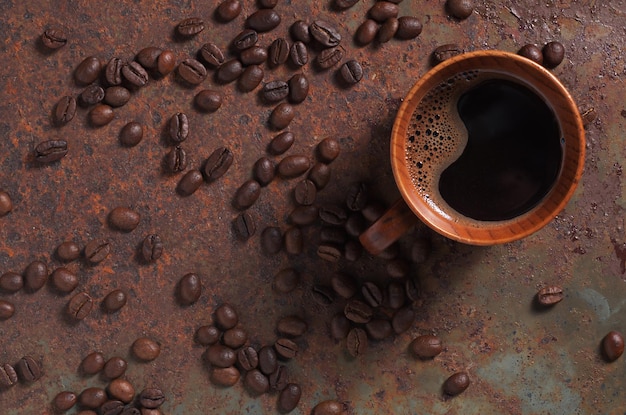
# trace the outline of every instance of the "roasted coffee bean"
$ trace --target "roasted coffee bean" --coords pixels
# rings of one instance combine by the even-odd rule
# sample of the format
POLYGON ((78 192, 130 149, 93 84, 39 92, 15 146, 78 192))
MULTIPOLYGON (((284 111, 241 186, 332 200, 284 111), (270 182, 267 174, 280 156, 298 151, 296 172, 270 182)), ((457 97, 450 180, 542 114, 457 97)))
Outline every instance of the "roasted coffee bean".
POLYGON ((363 296, 365 300, 370 306, 375 308, 381 306, 384 298, 383 293, 380 289, 375 283, 367 281, 362 284, 361 291, 363 296))
POLYGON ((187 156, 185 150, 180 146, 176 146, 169 151, 166 155, 164 161, 167 168, 170 172, 175 173, 183 171, 187 166, 187 156))
POLYGON ((438 355, 442 352, 443 348, 440 338, 434 335, 422 335, 417 337, 410 343, 409 348, 412 353, 417 357, 423 359, 429 359, 434 357, 438 355))
POLYGON ((220 367, 224 368, 229 367, 235 364, 237 360, 237 355, 235 351, 229 347, 221 344, 213 344, 207 348, 205 354, 205 358, 207 362, 216 367, 220 367))
POLYGON ((287 413, 293 411, 297 406, 301 398, 302 392, 300 387, 298 384, 290 383, 281 392, 278 399, 278 407, 279 411, 283 413, 287 413))
POLYGON ((135 61, 131 61, 124 65, 121 70, 122 75, 129 83, 135 87, 141 87, 146 85, 149 79, 149 77, 146 71, 139 63, 135 61))
POLYGON ((104 104, 98 104, 92 108, 88 114, 88 118, 91 125, 96 127, 100 127, 105 125, 109 123, 113 120, 114 116, 114 112, 112 108, 108 105, 104 104))
POLYGON ((245 211, 238 215, 234 222, 234 226, 237 233, 240 238, 244 240, 248 239, 254 235, 256 231, 256 226, 254 218, 249 212, 245 211))
POLYGON ((308 179, 312 181, 315 185, 318 191, 326 187, 330 180, 331 174, 331 170, 329 166, 323 163, 317 162, 319 163, 315 163, 309 172, 308 179))
POLYGON ((8 214, 13 208, 13 204, 10 196, 7 192, 0 190, 0 217, 2 217, 8 214))
POLYGON ((367 304, 359 300, 354 299, 349 301, 344 308, 344 314, 351 322, 362 324, 366 323, 371 320, 373 315, 373 311, 371 307, 367 304))
POLYGON ((9 364, 2 364, 0 367, 0 390, 4 389, 9 388, 16 385, 18 381, 18 376, 14 368, 9 364))
POLYGON ((314 183, 306 178, 297 184, 294 190, 294 197, 297 203, 301 205, 312 205, 315 201, 317 190, 314 183))
POLYGON ((436 48, 433 52, 432 57, 432 61, 435 65, 460 54, 463 53, 463 49, 456 44, 445 44, 436 48))
POLYGON ((224 22, 228 22, 238 17, 241 12, 242 8, 240 0, 225 0, 217 6, 215 13, 218 19, 224 22))
POLYGON ((248 371, 257 368, 259 363, 259 359, 257 351, 251 346, 243 348, 239 350, 237 354, 238 360, 238 364, 243 370, 248 371))
POLYGON ((164 50, 159 56, 157 62, 157 71, 162 77, 172 72, 176 67, 176 57, 174 53, 170 50, 164 50))
POLYGON ((5 320, 10 318, 14 315, 15 311, 15 307, 14 306, 11 302, 4 300, 0 299, 0 320, 5 320))
POLYGON ((51 283, 56 290, 61 293, 69 293, 73 291, 79 284, 79 280, 77 276, 72 272, 66 268, 60 267, 55 269, 50 276, 51 283))
POLYGON ((463 20, 469 17, 473 12, 473 0, 447 0, 446 4, 446 8, 448 12, 454 17, 460 20, 463 20))
POLYGON ((204 165, 203 171, 206 182, 211 182, 216 180, 224 175, 232 164, 234 157, 232 152, 227 147, 220 147, 215 150, 212 153, 206 161, 204 165))
POLYGON ((320 241, 324 243, 328 243, 338 245, 342 245, 346 243, 348 239, 348 235, 345 229, 340 227, 330 226, 324 226, 320 232, 320 241))
POLYGON ((358 0, 334 0, 334 4, 336 8, 343 9, 347 9, 354 6, 355 5, 360 1, 358 0))
POLYGON ((47 280, 48 276, 48 269, 45 263, 41 261, 35 260, 28 265, 25 270, 23 276, 24 285, 27 291, 32 292, 38 291, 44 285, 47 280))
POLYGON ((238 87, 240 91, 245 92, 249 92, 255 89, 260 84, 264 77, 264 71, 261 66, 255 65, 251 65, 246 68, 241 75, 238 80, 238 87))
POLYGON ((340 46, 335 47, 322 50, 318 55, 316 59, 317 64, 319 68, 325 70, 330 68, 334 66, 340 62, 343 58, 345 53, 345 49, 340 46))
POLYGON ((470 380, 468 374, 465 372, 458 372, 449 377, 443 384, 443 389, 444 393, 451 396, 455 396, 461 393, 467 389, 470 384, 470 380))
POLYGON ((159 408, 163 404, 165 400, 165 396, 162 390, 158 388, 146 388, 140 392, 139 397, 139 403, 143 408, 154 409, 159 408))
POLYGON ((178 112, 171 117, 169 121, 169 136, 175 143, 179 143, 184 141, 188 137, 189 131, 189 123, 187 115, 181 112, 178 112))
POLYGON ((214 344, 218 342, 221 335, 221 331, 216 327, 212 325, 205 325, 198 328, 195 333, 195 339, 200 345, 206 346, 214 344))
POLYGON ((330 327, 330 331, 331 335, 334 339, 339 340, 346 338, 351 328, 351 322, 347 319, 343 313, 337 313, 331 320, 330 327))
POLYGON ((556 67, 563 61, 565 53, 565 49, 561 43, 556 41, 548 42, 542 49, 543 59, 543 64, 546 68, 551 69, 556 67))
POLYGON ((617 360, 624 352, 624 339, 620 332, 615 331, 611 331, 602 339, 602 351, 606 359, 610 362, 617 360))
POLYGON ((282 233, 278 227, 269 226, 264 229, 261 234, 261 246, 263 251, 267 254, 273 255, 278 253, 282 249, 283 245, 283 240, 282 233))
POLYGON ((259 363, 259 369, 263 374, 268 375, 272 373, 276 370, 278 366, 277 357, 276 353, 273 347, 269 346, 265 346, 260 349, 258 353, 259 363))
POLYGON ((260 8, 273 8, 278 4, 278 0, 258 0, 258 4, 260 8))
POLYGON ((357 293, 358 287, 355 278, 348 274, 344 273, 334 273, 331 279, 331 286, 336 293, 341 297, 347 299, 351 298, 357 293))
POLYGON ((288 382, 288 375, 286 366, 282 365, 278 365, 277 369, 273 373, 269 375, 270 390, 275 391, 281 391, 287 386, 288 382))
POLYGON ((205 43, 199 51, 199 55, 208 66, 212 68, 216 68, 220 66, 225 60, 224 55, 220 48, 216 44, 212 43, 205 43))
POLYGON ((533 44, 526 44, 518 51, 518 55, 525 57, 540 65, 544 64, 543 63, 543 54, 540 48, 533 44))
POLYGON ((197 17, 192 17, 183 20, 179 22, 176 28, 177 33, 182 36, 187 37, 196 35, 204 30, 205 26, 204 22, 201 18, 197 17))
POLYGON ((271 127, 277 130, 281 130, 287 128, 295 116, 295 110, 290 104, 286 103, 282 103, 274 108, 269 117, 269 123, 271 127))
POLYGON ((268 146, 268 152, 274 155, 280 155, 286 152, 293 144, 295 140, 293 133, 286 131, 277 135, 273 138, 268 146))
POLYGON ((380 23, 384 23, 391 18, 397 18, 399 10, 399 6, 391 2, 385 1, 378 1, 369 9, 368 14, 370 18, 380 23))
POLYGON ((320 142, 317 146, 317 153, 318 157, 321 161, 325 163, 329 163, 336 159, 340 153, 340 147, 339 142, 335 139, 331 137, 327 137, 320 142))
POLYGON ((25 382, 32 382, 37 380, 41 377, 43 373, 40 366, 32 357, 28 356, 23 356, 15 366, 15 371, 20 379, 25 382))
POLYGON ((292 76, 288 82, 289 93, 288 97, 290 102, 295 104, 300 103, 304 101, 308 95, 309 89, 309 83, 307 77, 303 74, 299 73, 292 76))
POLYGON ((210 377, 212 382, 217 385, 222 386, 229 387, 235 385, 239 381, 240 377, 240 373, 238 369, 234 367, 229 367, 227 368, 213 368, 210 377))
POLYGON ((280 80, 272 81, 265 83, 261 91, 261 95, 265 101, 271 103, 280 101, 286 98, 289 94, 289 88, 288 83, 280 80))
POLYGON ((22 275, 15 272, 8 271, 10 272, 6 272, 0 276, 0 290, 5 292, 12 293, 16 292, 23 288, 24 284, 24 280, 22 275))
POLYGON ((183 196, 189 196, 196 192, 200 187, 203 181, 203 177, 202 173, 198 170, 193 169, 189 171, 183 176, 179 182, 177 187, 177 191, 183 196))
POLYGON ((397 282, 391 282, 387 287, 387 291, 386 302, 389 307, 393 309, 397 309, 401 308, 404 304, 406 300, 406 296, 404 287, 401 283, 397 282))
POLYGON ((412 301, 418 301, 420 297, 420 291, 418 283, 416 279, 414 278, 410 278, 405 281, 405 291, 408 298, 412 301))
POLYGON ((300 226, 306 226, 311 224, 315 222, 319 216, 318 208, 314 206, 306 206, 297 206, 289 215, 289 220, 292 224, 300 226))
POLYGON ((243 183, 237 190, 234 197, 234 203, 237 208, 243 210, 248 208, 254 204, 260 195, 261 190, 261 186, 255 179, 250 179, 243 183))
POLYGON ((306 44, 310 43, 311 37, 309 30, 309 25, 305 22, 301 20, 297 20, 297 21, 293 23, 290 27, 290 35, 294 41, 300 41, 306 44))
POLYGON ((325 47, 333 47, 338 45, 341 41, 342 37, 334 26, 329 23, 325 21, 320 20, 316 20, 309 27, 309 32, 312 37, 320 44, 325 47))
POLYGON ((78 398, 78 404, 86 408, 96 409, 102 406, 106 402, 108 398, 105 390, 101 388, 95 387, 90 387, 83 390, 80 394, 78 398))
POLYGON ((400 334, 406 331, 411 328, 415 319, 415 314, 414 310, 410 307, 405 307, 396 311, 393 316, 392 321, 392 326, 396 334, 400 334))
POLYGON ((245 29, 237 35, 236 35, 232 42, 232 47, 237 51, 242 51, 249 48, 253 46, 257 43, 258 39, 258 35, 256 31, 251 29, 245 29))
POLYGON ((86 106, 94 105, 99 102, 103 100, 105 93, 103 88, 96 84, 92 84, 82 91, 79 97, 81 103, 86 106))
POLYGON ((347 234, 353 237, 358 238, 361 233, 367 229, 367 224, 365 220, 361 214, 357 213, 353 213, 349 215, 349 216, 346 222, 345 227, 347 234))
POLYGON ((122 84, 122 75, 121 71, 123 66, 126 65, 124 61, 117 57, 112 57, 109 61, 106 66, 105 71, 105 79, 110 86, 116 86, 122 84))
POLYGON ((133 230, 137 227, 139 223, 141 218, 139 213, 132 209, 127 207, 120 206, 115 208, 109 213, 108 218, 109 225, 113 228, 125 232, 129 232, 133 230))
POLYGON ((399 27, 399 19, 393 17, 386 20, 381 26, 378 31, 377 38, 378 42, 382 44, 388 42, 393 38, 397 31, 399 27))
POLYGON ((290 316, 282 317, 277 323, 277 332, 281 335, 292 338, 301 336, 307 331, 308 327, 307 323, 297 316, 290 316))
POLYGON ((320 244, 317 249, 316 253, 320 258, 330 262, 338 262, 343 255, 342 251, 339 247, 332 244, 320 244))
POLYGON ((89 56, 82 61, 77 67, 74 72, 74 78, 78 84, 85 85, 89 85, 97 80, 100 74, 101 68, 101 62, 97 57, 93 56, 89 56))
POLYGON ((363 209, 366 205, 368 200, 368 193, 367 186, 362 182, 355 182, 348 187, 347 191, 346 200, 346 204, 348 208, 353 211, 359 211, 363 209))
POLYGON ((236 59, 232 59, 225 62, 217 69, 216 74, 216 80, 220 83, 229 83, 235 80, 240 77, 244 70, 244 69, 240 61, 236 59))
POLYGON ((151 46, 144 48, 137 53, 136 58, 137 62, 145 69, 156 69, 158 65, 158 59, 163 51, 159 48, 154 46, 151 46))
POLYGON ((255 163, 253 167, 253 176, 258 182, 261 186, 266 186, 274 179, 276 170, 276 166, 273 161, 266 157, 260 157, 255 163))
POLYGON ((40 163, 51 163, 57 161, 61 159, 66 155, 68 150, 67 146, 67 142, 61 139, 59 140, 49 140, 41 142, 35 147, 35 160, 40 163))
POLYGON ((207 69, 201 64, 203 63, 191 58, 189 58, 182 61, 178 66, 177 72, 180 78, 186 82, 191 85, 197 85, 203 82, 206 78, 207 74, 207 69))
POLYGON ((360 243, 354 240, 349 240, 344 247, 344 256, 346 260, 351 261, 357 261, 361 257, 363 253, 363 249, 360 243))
POLYGON ((342 65, 339 72, 342 80, 347 84, 353 85, 359 82, 362 78, 363 74, 363 70, 360 64, 355 60, 349 60, 342 65))
POLYGON ((290 49, 289 43, 286 39, 282 38, 276 38, 270 45, 268 49, 268 63, 270 67, 274 68, 280 65, 285 63, 289 57, 290 49))
POLYGON ((111 381, 107 387, 108 394, 112 399, 116 399, 121 401, 126 404, 130 402, 134 398, 135 394, 134 388, 130 382, 125 379, 118 378, 111 381))
MULTIPOLYGON (((140 410, 140 409, 130 406, 127 406, 120 415, 144 415, 140 410)), ((156 415, 161 415, 160 413, 156 415)))
POLYGON ((67 44, 68 39, 66 34, 62 28, 58 27, 52 27, 44 31, 41 38, 43 45, 50 49, 57 49, 62 47, 67 44))
POLYGON ((81 320, 85 318, 91 312, 93 305, 93 299, 86 292, 82 292, 73 296, 68 303, 67 310, 69 316, 77 320, 81 320))
POLYGON ((139 360, 147 362, 155 359, 159 356, 160 352, 160 345, 155 340, 145 337, 140 337, 134 341, 131 347, 132 352, 135 357, 139 360))
POLYGON ((55 396, 52 402, 52 405, 56 411, 60 412, 64 412, 72 408, 77 402, 77 398, 76 394, 70 391, 62 391, 55 396))
POLYGON ((105 360, 104 355, 100 352, 92 352, 85 357, 81 362, 80 369, 84 375, 93 375, 99 373, 104 368, 105 364, 105 360))
POLYGON ((346 345, 348 353, 353 357, 357 357, 363 354, 367 349, 368 342, 366 333, 363 329, 354 327, 350 330, 347 336, 346 341, 346 345))
POLYGON ((281 19, 280 15, 271 9, 260 9, 255 12, 249 16, 246 20, 246 25, 250 28, 255 30, 258 32, 266 32, 271 30, 277 27, 281 23, 281 19))
POLYGON ((283 359, 290 359, 295 358, 297 354, 299 349, 296 343, 289 339, 285 338, 279 338, 274 344, 274 348, 276 352, 277 356, 283 359))
POLYGON ((109 379, 114 379, 119 377, 123 375, 126 371, 128 365, 126 361, 122 357, 114 356, 107 360, 102 370, 104 376, 109 379))
POLYGON ((109 313, 113 313, 119 311, 123 307, 124 307, 127 302, 127 295, 123 290, 119 289, 115 289, 108 294, 104 299, 102 304, 105 311, 109 313))
POLYGON ((563 300, 564 296, 563 289, 557 286, 549 286, 542 289, 538 292, 536 297, 539 304, 544 306, 548 306, 553 305, 563 300))
POLYGON ((285 268, 280 271, 274 276, 273 287, 275 290, 281 293, 288 293, 294 290, 299 285, 300 281, 300 273, 296 269, 292 268, 285 268))
POLYGON ((252 370, 247 372, 244 379, 244 384, 253 394, 258 395, 265 393, 269 391, 269 381, 266 375, 264 375, 261 371, 257 369, 252 370))
POLYGON ((408 274, 410 270, 410 266, 408 262, 401 258, 396 258, 386 263, 386 270, 388 275, 393 278, 404 278, 408 274))
POLYGON ((239 323, 237 311, 229 304, 223 304, 215 310, 215 319, 217 326, 224 330, 230 329, 236 326, 239 323))
POLYGON ((102 415, 121 415, 125 408, 125 403, 119 400, 109 400, 99 407, 99 413, 102 415))
POLYGON ((143 127, 140 123, 132 121, 126 124, 121 130, 119 135, 119 139, 121 144, 128 147, 132 147, 136 145, 140 142, 143 137, 143 127))
POLYGON ((246 331, 240 328, 236 327, 224 332, 222 340, 225 345, 233 349, 237 349, 243 346, 247 342, 248 338, 246 331))
POLYGON ((105 90, 105 95, 103 101, 105 103, 112 107, 119 107, 124 105, 130 100, 131 96, 130 92, 127 88, 120 86, 111 86, 105 90))
POLYGON ((266 61, 268 57, 268 53, 266 48, 259 46, 253 46, 249 48, 244 50, 240 53, 239 58, 241 62, 244 66, 253 65, 260 65, 266 61))
POLYGON ((311 294, 314 300, 319 304, 323 306, 327 306, 333 303, 335 299, 335 296, 333 291, 330 287, 318 284, 314 284, 311 290, 311 294))
POLYGON ((337 226, 345 224, 347 219, 348 215, 345 209, 338 205, 327 205, 319 208, 319 216, 321 220, 328 224, 337 226))
POLYGON ((291 178, 299 176, 305 173, 309 169, 310 165, 310 161, 308 157, 301 155, 292 155, 284 158, 279 162, 278 167, 278 173, 281 177, 286 178, 291 178))
POLYGON ((300 41, 296 41, 291 45, 290 52, 290 57, 293 64, 298 67, 304 66, 308 61, 308 53, 306 45, 300 41))
POLYGON ((149 234, 143 239, 141 251, 142 257, 146 262, 150 262, 158 260, 161 256, 163 252, 163 245, 161 237, 157 234, 149 234))
POLYGON ((378 32, 378 23, 371 19, 366 19, 356 30, 354 38, 357 44, 364 46, 369 44, 375 39, 378 32))
POLYGON ((407 40, 415 38, 421 34, 423 26, 419 19, 415 17, 411 16, 403 16, 398 18, 398 27, 395 33, 395 37, 402 40, 407 40))
POLYGON ((388 320, 379 318, 374 318, 365 324, 365 329, 367 334, 370 339, 375 340, 382 340, 391 336, 395 333, 394 332, 390 322, 388 320))
POLYGON ((197 108, 204 112, 214 112, 218 110, 221 106, 223 101, 221 93, 215 90, 202 90, 196 94, 194 101, 197 108))
POLYGON ((196 302, 199 298, 201 294, 202 290, 202 286, 200 278, 197 274, 193 273, 188 273, 183 276, 179 281, 178 286, 178 300, 181 305, 190 305, 196 302))

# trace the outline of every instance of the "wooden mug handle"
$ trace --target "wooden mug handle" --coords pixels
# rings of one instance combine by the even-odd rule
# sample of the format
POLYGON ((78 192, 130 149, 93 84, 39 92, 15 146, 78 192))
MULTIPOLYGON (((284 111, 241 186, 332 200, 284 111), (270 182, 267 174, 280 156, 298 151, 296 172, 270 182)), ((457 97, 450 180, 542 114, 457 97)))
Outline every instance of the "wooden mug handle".
POLYGON ((372 255, 378 255, 397 240, 413 226, 420 221, 407 205, 404 199, 400 198, 375 222, 358 237, 363 247, 372 255))

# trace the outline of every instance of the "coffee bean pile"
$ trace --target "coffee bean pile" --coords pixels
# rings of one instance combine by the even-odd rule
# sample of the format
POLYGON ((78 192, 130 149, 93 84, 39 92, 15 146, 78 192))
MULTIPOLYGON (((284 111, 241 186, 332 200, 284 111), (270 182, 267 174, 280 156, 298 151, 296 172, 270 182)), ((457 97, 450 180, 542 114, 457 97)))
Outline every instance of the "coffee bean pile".
POLYGON ((31 356, 24 356, 14 365, 6 363, 0 365, 0 391, 15 386, 20 381, 27 384, 40 379, 43 374, 40 364, 31 356))

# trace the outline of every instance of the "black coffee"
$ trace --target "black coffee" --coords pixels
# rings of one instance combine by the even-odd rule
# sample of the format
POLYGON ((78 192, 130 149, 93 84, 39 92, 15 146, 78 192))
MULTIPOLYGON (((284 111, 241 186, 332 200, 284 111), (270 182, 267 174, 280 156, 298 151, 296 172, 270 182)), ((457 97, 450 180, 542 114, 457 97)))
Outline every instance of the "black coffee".
POLYGON ((444 212, 452 209, 472 220, 487 221, 508 220, 527 212, 539 203, 548 193, 557 179, 562 159, 561 135, 558 123, 552 110, 539 96, 518 82, 501 74, 475 71, 460 74, 441 84, 426 96, 413 115, 407 138, 406 155, 412 180, 420 194, 444 212))

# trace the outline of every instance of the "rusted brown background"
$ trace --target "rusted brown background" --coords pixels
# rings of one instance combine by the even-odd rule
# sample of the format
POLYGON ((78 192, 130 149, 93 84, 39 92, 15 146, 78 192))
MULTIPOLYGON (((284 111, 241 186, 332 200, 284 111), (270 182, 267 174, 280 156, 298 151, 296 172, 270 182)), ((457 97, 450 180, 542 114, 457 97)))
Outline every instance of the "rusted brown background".
MULTIPOLYGON (((59 265, 51 254, 64 239, 83 243, 95 237, 110 237, 114 242, 113 254, 99 266, 69 265, 98 304, 110 290, 119 286, 130 292, 128 305, 112 317, 96 308, 86 320, 70 326, 61 315, 68 300, 46 287, 34 294, 1 295, 16 304, 16 316, 0 323, 0 362, 14 363, 26 354, 42 362, 45 374, 41 380, 0 393, 0 414, 49 414, 52 397, 59 391, 106 385, 101 379, 78 376, 80 359, 93 350, 129 358, 128 378, 138 390, 154 384, 166 391, 165 414, 203 414, 276 413, 276 395, 251 397, 241 383, 230 389, 214 388, 201 361, 202 348, 193 343, 193 331, 210 320, 211 311, 221 302, 232 302, 256 345, 274 341, 276 319, 292 312, 306 317, 310 330, 300 342, 301 355, 288 365, 293 380, 302 384, 303 398, 295 413, 308 413, 317 401, 333 398, 348 402, 354 414, 620 414, 626 412, 626 359, 607 365, 599 355, 599 341, 610 330, 626 331, 626 233, 624 229, 626 186, 623 182, 625 38, 626 2, 619 0, 557 0, 481 1, 470 18, 460 23, 446 16, 442 1, 403 1, 400 14, 420 16, 425 26, 420 38, 358 49, 350 39, 373 2, 367 0, 344 12, 332 11, 328 2, 280 1, 276 9, 284 19, 277 29, 261 36, 260 44, 267 45, 295 20, 325 19, 340 26, 347 54, 363 63, 365 78, 353 88, 343 90, 334 83, 334 70, 322 73, 304 67, 312 84, 309 98, 296 108, 298 115, 290 127, 297 140, 290 153, 313 156, 314 145, 327 135, 341 141, 342 154, 333 164, 333 184, 319 194, 319 202, 342 202, 346 186, 357 179, 371 183, 372 192, 389 204, 397 197, 388 160, 388 139, 395 112, 406 90, 428 69, 429 53, 439 44, 457 42, 467 50, 488 48, 516 51, 524 44, 560 40, 566 47, 566 60, 554 70, 583 108, 594 107, 599 117, 587 128, 586 172, 576 194, 564 212, 545 229, 523 241, 493 248, 466 247, 433 235, 433 254, 426 264, 413 268, 425 289, 415 325, 409 332, 372 345, 363 358, 349 359, 342 344, 329 339, 327 323, 337 307, 324 308, 310 301, 309 289, 314 282, 326 282, 334 270, 348 270, 365 279, 384 280, 384 260, 367 258, 355 263, 328 264, 316 257, 314 247, 319 225, 304 232, 310 242, 302 256, 262 255, 258 235, 244 244, 234 237, 230 223, 237 213, 230 204, 235 189, 251 176, 251 167, 274 134, 265 126, 271 107, 260 105, 256 93, 240 94, 234 84, 217 87, 226 95, 223 107, 213 115, 199 114, 191 104, 196 91, 213 85, 210 79, 196 88, 181 87, 171 75, 138 91, 109 125, 96 129, 88 126, 84 108, 65 128, 52 127, 51 110, 60 96, 80 93, 72 78, 72 71, 85 56, 129 58, 149 44, 174 50, 179 60, 194 54, 207 40, 224 47, 243 27, 244 18, 257 8, 253 1, 244 1, 243 13, 230 24, 218 24, 211 18, 216 2, 182 1, 0 1, 1 66, 0 73, 0 187, 11 194, 15 211, 0 219, 0 272, 21 271, 33 260, 42 259, 51 269, 59 265), (179 176, 164 175, 160 160, 168 149, 162 130, 168 118, 180 110, 190 115, 191 133, 185 144, 195 168, 218 146, 227 145, 235 154, 235 162, 225 178, 184 199, 174 192, 179 176), (39 140, 67 137, 71 149, 62 162, 37 168, 29 159, 39 140), (416 361, 406 351, 411 338, 424 333, 438 333, 445 343, 445 351, 431 362, 416 361), (174 302, 174 285, 188 271, 202 275, 204 290, 199 303, 183 309, 174 302), (128 235, 114 231, 105 223, 108 212, 118 205, 131 206, 143 215, 139 227, 128 235), (137 262, 136 246, 150 232, 158 232, 165 241, 165 254, 156 264, 147 265, 137 262), (274 273, 287 266, 297 267, 304 276, 303 285, 291 295, 278 295, 270 289, 274 273), (133 340, 143 334, 162 342, 161 357, 149 364, 133 361, 128 351, 133 340), (562 284, 566 300, 543 313, 532 308, 534 292, 548 284, 562 284), (443 380, 458 369, 470 372, 473 385, 462 395, 446 401, 440 392, 443 380), (51 24, 60 24, 69 32, 69 44, 56 52, 45 52, 38 43, 39 35, 51 24), (199 36, 183 42, 172 39, 176 22, 193 15, 205 18, 208 27, 199 36), (145 123, 144 139, 136 148, 121 148, 116 137, 121 127, 131 119, 145 123)), ((267 187, 252 210, 258 218, 258 226, 279 225, 284 231, 295 181, 277 180, 267 187)), ((291 69, 266 70, 265 80, 289 79, 291 69)), ((403 247, 409 244, 415 233, 404 238, 403 247)))

